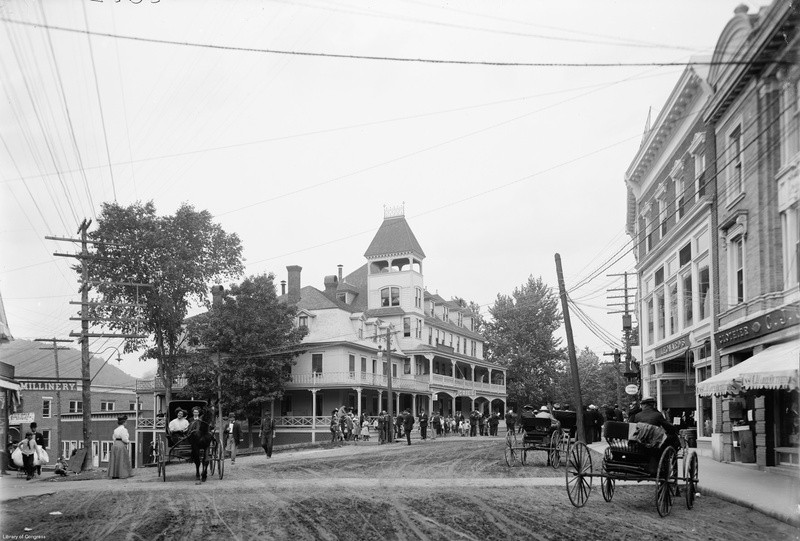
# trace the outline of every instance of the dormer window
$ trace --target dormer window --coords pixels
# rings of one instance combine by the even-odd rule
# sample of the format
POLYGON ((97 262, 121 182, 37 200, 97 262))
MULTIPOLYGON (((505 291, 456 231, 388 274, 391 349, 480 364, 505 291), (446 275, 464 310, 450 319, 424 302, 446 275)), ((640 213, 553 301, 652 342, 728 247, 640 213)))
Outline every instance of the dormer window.
POLYGON ((443 306, 443 321, 448 322, 449 320, 449 309, 447 306, 443 306))
POLYGON ((304 315, 300 315, 298 319, 298 323, 300 328, 308 328, 308 316, 304 315))
POLYGON ((463 326, 463 313, 459 311, 457 317, 458 326, 460 327, 463 326))
POLYGON ((381 289, 381 307, 400 306, 400 291, 398 287, 388 287, 381 289))
POLYGON ((414 303, 415 308, 422 308, 422 300, 423 298, 422 289, 418 287, 416 288, 415 289, 415 305, 414 303))

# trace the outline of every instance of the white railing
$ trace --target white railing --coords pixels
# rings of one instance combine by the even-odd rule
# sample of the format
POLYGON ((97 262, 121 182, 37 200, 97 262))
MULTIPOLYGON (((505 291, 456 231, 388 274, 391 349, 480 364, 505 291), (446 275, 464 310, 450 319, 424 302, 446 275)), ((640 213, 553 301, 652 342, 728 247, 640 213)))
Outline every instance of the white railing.
MULTIPOLYGON (((377 374, 347 371, 349 372, 329 372, 293 374, 290 382, 285 385, 288 389, 333 386, 367 386, 387 388, 387 376, 377 374)), ((491 393, 502 394, 506 393, 506 386, 502 384, 493 384, 462 379, 436 374, 393 378, 393 389, 405 391, 430 392, 430 384, 453 387, 457 390, 483 391, 491 393)))

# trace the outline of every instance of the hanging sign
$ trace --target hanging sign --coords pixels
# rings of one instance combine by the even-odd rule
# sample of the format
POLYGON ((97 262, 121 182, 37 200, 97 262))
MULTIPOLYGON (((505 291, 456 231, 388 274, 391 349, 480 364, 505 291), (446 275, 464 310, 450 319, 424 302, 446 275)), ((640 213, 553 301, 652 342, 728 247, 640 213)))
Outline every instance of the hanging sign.
POLYGON ((632 395, 632 396, 637 394, 639 389, 637 385, 633 384, 630 384, 626 386, 625 390, 628 395, 632 395))

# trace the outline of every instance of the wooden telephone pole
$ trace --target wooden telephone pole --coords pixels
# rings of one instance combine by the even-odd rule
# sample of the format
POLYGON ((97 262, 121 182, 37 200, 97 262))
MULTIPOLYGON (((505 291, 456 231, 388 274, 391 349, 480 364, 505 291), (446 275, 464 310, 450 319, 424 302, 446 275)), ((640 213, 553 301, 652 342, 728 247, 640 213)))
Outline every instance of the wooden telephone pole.
MULTIPOLYGON (((50 339, 34 339, 38 342, 52 342, 52 347, 43 347, 38 349, 45 350, 52 350, 54 354, 54 358, 56 385, 56 429, 55 448, 58 456, 61 456, 62 426, 62 409, 61 394, 60 390, 61 386, 58 357, 58 351, 72 349, 67 347, 58 346, 57 343, 71 343, 72 340, 65 339, 58 339, 54 337, 50 339)), ((48 442, 52 450, 53 447, 52 442, 48 442)))
POLYGON ((564 283, 560 255, 556 252, 555 259, 559 290, 561 300, 568 345, 568 349, 571 371, 571 376, 573 388, 573 396, 576 403, 577 440, 586 444, 583 417, 583 407, 578 369, 574 343, 567 299, 567 295, 564 283))

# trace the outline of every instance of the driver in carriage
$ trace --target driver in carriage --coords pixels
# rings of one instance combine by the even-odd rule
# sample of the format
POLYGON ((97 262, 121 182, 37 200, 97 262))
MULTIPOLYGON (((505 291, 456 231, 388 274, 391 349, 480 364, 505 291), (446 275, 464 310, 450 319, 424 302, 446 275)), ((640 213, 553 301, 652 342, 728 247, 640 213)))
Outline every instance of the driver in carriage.
POLYGON ((647 397, 641 400, 641 410, 630 417, 630 423, 644 423, 662 428, 666 434, 666 440, 663 444, 673 446, 677 451, 681 446, 677 428, 664 418, 663 414, 656 409, 656 399, 652 397, 647 397))
POLYGON ((176 418, 171 421, 168 426, 170 434, 174 442, 176 442, 186 436, 189 426, 189 422, 186 418, 186 411, 178 407, 175 412, 176 418))
POLYGON ((536 418, 549 418, 551 421, 550 432, 558 430, 561 428, 561 424, 550 412, 548 406, 543 405, 535 415, 536 418))

